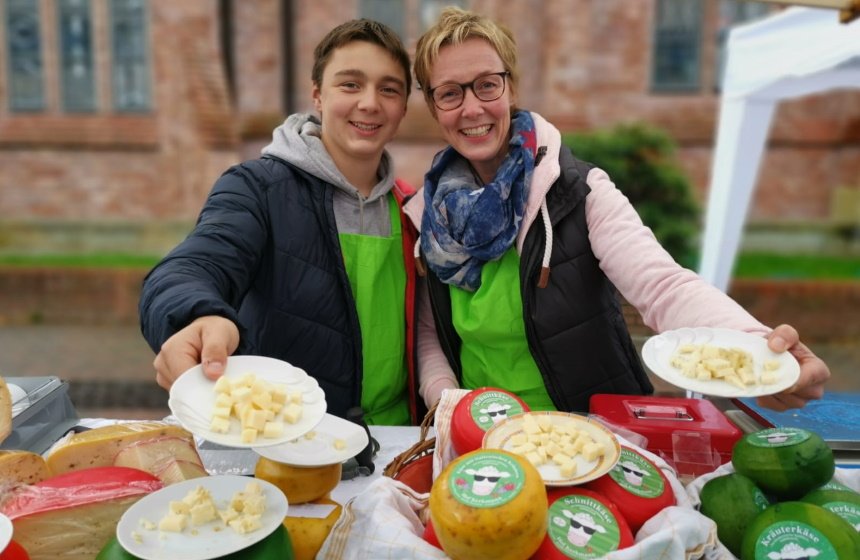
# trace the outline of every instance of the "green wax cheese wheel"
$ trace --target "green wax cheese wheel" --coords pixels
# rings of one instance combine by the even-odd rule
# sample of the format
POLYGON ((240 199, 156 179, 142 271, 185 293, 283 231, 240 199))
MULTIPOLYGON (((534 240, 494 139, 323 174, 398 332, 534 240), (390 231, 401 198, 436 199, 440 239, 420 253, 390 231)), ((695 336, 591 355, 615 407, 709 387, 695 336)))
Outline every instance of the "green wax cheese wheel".
POLYGON ((828 484, 812 491, 802 497, 801 501, 818 505, 840 516, 852 525, 856 531, 860 532, 860 493, 854 491, 847 487, 836 484, 828 484))
POLYGON ((739 556, 745 531, 749 524, 755 517, 770 505, 763 492, 747 477, 738 473, 731 473, 708 480, 702 488, 700 494, 701 505, 700 512, 714 521, 717 526, 718 538, 735 556, 739 556))
POLYGON ((753 519, 744 535, 740 559, 745 560, 794 559, 811 558, 818 560, 835 560, 860 559, 860 536, 847 521, 820 506, 803 502, 789 501, 770 506, 753 519))
POLYGON ((811 490, 820 486, 831 480, 835 471, 835 463, 832 451, 820 436, 812 432, 797 428, 772 428, 748 434, 742 437, 735 445, 732 452, 732 464, 737 472, 748 477, 763 491, 781 500, 796 500, 811 490))
MULTIPOLYGON (((288 531, 280 524, 270 535, 247 548, 235 552, 231 554, 219 557, 212 560, 295 560, 288 531)), ((109 541, 96 558, 96 560, 141 560, 137 557, 124 550, 115 537, 109 541)), ((169 557, 166 550, 165 560, 169 557)))

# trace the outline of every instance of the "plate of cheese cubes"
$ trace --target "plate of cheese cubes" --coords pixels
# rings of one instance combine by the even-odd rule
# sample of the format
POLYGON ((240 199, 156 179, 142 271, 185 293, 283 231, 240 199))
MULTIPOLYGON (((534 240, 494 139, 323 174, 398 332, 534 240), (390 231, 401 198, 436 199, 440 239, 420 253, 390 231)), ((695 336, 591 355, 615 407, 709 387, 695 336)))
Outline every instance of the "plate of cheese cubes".
POLYGON ((598 422, 581 415, 556 411, 533 411, 512 416, 489 428, 485 434, 482 447, 486 449, 500 449, 522 455, 537 468, 547 486, 568 486, 580 484, 596 479, 611 470, 620 457, 620 445, 617 439, 607 428, 598 422))
POLYGON ((369 437, 364 428, 354 423, 330 414, 325 414, 321 422, 312 430, 299 437, 282 444, 253 449, 256 453, 270 460, 295 466, 308 467, 330 465, 343 462, 360 453, 369 443, 369 437))
POLYGON ((322 419, 326 412, 325 396, 317 381, 301 369, 277 359, 255 356, 230 356, 227 361, 224 375, 214 381, 207 378, 199 365, 182 374, 171 387, 168 407, 181 424, 195 435, 214 443, 237 448, 250 448, 281 444, 295 439, 312 430, 322 419))
POLYGON ((251 546, 269 535, 284 521, 288 508, 287 498, 276 486, 265 481, 236 475, 220 475, 191 479, 168 486, 137 501, 123 514, 117 526, 117 539, 125 551, 143 560, 205 560, 224 556, 251 546))
POLYGON ((762 336, 732 329, 698 327, 668 331, 648 339, 642 347, 642 360, 652 372, 667 382, 684 389, 705 395, 724 397, 758 397, 777 393, 789 388, 797 381, 800 371, 799 363, 790 352, 776 353, 767 348, 767 339, 762 336))

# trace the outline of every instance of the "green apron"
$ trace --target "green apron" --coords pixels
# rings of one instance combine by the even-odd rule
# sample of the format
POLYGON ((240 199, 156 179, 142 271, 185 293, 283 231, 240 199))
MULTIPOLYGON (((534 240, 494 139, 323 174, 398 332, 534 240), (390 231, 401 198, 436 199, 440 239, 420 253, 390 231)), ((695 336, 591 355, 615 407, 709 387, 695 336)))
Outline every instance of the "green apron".
POLYGON ((487 386, 501 388, 515 393, 527 403, 531 410, 555 410, 554 406, 547 392, 540 372, 530 352, 526 338, 519 278, 519 257, 513 246, 499 260, 488 262, 482 267, 482 284, 475 293, 454 287, 450 288, 454 328, 462 340, 461 355, 464 388, 473 389, 487 386))
POLYGON ((367 424, 382 425, 405 425, 411 423, 407 397, 407 370, 405 360, 405 299, 406 275, 401 236, 401 224, 396 200, 389 194, 388 202, 391 225, 391 235, 387 237, 340 233, 339 237, 345 266, 355 301, 362 335, 363 373, 361 402, 367 424))

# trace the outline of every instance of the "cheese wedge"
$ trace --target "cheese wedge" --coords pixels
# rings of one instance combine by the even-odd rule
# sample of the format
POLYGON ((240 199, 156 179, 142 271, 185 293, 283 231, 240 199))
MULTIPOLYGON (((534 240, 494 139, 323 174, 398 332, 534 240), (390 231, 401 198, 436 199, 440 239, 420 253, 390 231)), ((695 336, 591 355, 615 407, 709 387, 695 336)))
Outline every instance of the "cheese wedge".
POLYGON ((148 472, 157 476, 166 484, 207 475, 201 459, 193 443, 186 438, 171 436, 164 436, 134 442, 117 453, 113 465, 117 466, 135 468, 148 472), (169 482, 161 477, 160 473, 164 472, 168 465, 178 462, 199 467, 195 470, 181 469, 168 473, 169 482), (195 476, 185 477, 179 477, 184 473, 191 473, 195 476))
POLYGON ((208 473, 203 466, 194 462, 174 460, 163 464, 161 469, 153 473, 160 479, 165 486, 186 480, 201 477, 208 476, 208 473))
POLYGON ((42 456, 28 451, 1 450, 0 453, 0 481, 9 482, 16 482, 24 484, 34 484, 48 478, 50 474, 47 464, 42 456))
POLYGON ((5 502, 0 510, 12 520, 14 539, 26 549, 31 560, 92 560, 115 534, 120 517, 138 499, 163 487, 162 483, 152 475, 135 469, 115 467, 102 467, 76 471, 49 478, 34 485, 22 487, 5 502))
POLYGON ((8 437, 12 430, 13 423, 12 412, 12 400, 10 392, 6 383, 2 376, 0 376, 0 444, 8 437))
POLYGON ((54 475, 85 468, 112 466, 119 452, 125 447, 140 441, 169 437, 183 438, 194 446, 192 434, 181 427, 160 422, 133 422, 100 427, 75 434, 59 442, 47 452, 46 459, 50 470, 54 475))

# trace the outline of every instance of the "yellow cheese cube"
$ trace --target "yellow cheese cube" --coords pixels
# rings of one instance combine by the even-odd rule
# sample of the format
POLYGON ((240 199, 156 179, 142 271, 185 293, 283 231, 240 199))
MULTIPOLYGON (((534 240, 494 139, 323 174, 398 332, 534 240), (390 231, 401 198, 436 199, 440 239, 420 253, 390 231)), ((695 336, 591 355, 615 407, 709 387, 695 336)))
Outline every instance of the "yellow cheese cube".
POLYGON ((186 525, 186 516, 175 514, 168 514, 159 521, 158 527, 160 531, 171 532, 182 532, 186 525))
POLYGON ((283 422, 277 421, 269 421, 264 424, 262 436, 265 438, 276 438, 280 437, 283 433, 283 422))
POLYGON ((253 428, 250 427, 242 429, 240 439, 241 443, 252 443, 256 441, 257 437, 257 430, 253 428))

